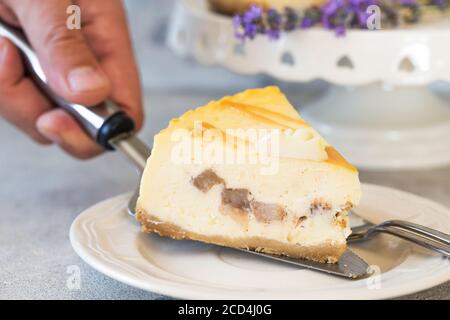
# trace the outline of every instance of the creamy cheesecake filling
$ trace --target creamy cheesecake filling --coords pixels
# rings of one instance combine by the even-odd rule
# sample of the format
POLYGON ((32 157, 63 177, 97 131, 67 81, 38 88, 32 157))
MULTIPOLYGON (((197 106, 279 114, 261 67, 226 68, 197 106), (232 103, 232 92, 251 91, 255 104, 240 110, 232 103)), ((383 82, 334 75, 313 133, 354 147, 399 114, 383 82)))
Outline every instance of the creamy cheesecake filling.
MULTIPOLYGON (((347 214, 352 205, 348 202, 337 209, 333 208, 331 204, 322 199, 315 199, 310 203, 309 211, 303 215, 295 214, 288 214, 288 212, 282 205, 274 203, 267 203, 255 200, 252 194, 249 190, 242 188, 234 189, 226 187, 226 181, 220 177, 211 169, 207 169, 195 177, 191 178, 192 185, 204 193, 209 191, 213 186, 222 185, 221 198, 221 202, 219 206, 219 211, 224 215, 231 218, 243 229, 248 232, 250 220, 254 220, 254 224, 272 224, 278 222, 282 222, 286 219, 291 219, 290 223, 291 229, 288 233, 286 240, 293 243, 304 243, 308 241, 323 241, 323 236, 322 232, 316 232, 316 235, 311 229, 323 230, 323 228, 328 229, 335 229, 339 232, 340 230, 344 243, 346 238, 350 233, 347 214)), ((334 241, 340 242, 339 233, 334 241)))
POLYGON ((260 165, 216 165, 212 166, 204 164, 184 166, 171 164, 169 152, 155 156, 154 169, 151 163, 147 169, 153 172, 152 178, 142 181, 139 206, 162 221, 166 221, 190 232, 212 236, 224 234, 232 238, 241 238, 255 236, 292 244, 315 245, 327 242, 343 245, 350 232, 345 213, 351 205, 359 200, 360 189, 357 183, 357 174, 345 169, 330 167, 321 162, 297 160, 299 165, 295 165, 288 159, 280 159, 279 172, 276 176, 260 176, 260 165), (235 199, 244 195, 246 200, 235 199), (304 167, 303 162, 309 166, 304 167))
MULTIPOLYGON (((335 199, 325 200, 317 196, 306 193, 304 197, 300 197, 301 189, 295 190, 298 194, 299 198, 289 204, 286 200, 292 198, 286 193, 290 191, 286 187, 282 193, 279 189, 274 193, 279 195, 278 199, 266 197, 269 193, 256 186, 249 186, 249 180, 244 178, 244 174, 249 174, 251 179, 251 170, 243 168, 234 170, 236 175, 243 177, 245 182, 240 185, 223 169, 231 170, 227 166, 215 170, 202 166, 188 170, 181 167, 167 167, 163 165, 158 171, 165 177, 165 187, 163 192, 159 191, 158 199, 154 198, 151 190, 141 194, 139 206, 160 220, 169 222, 183 229, 191 232, 213 236, 221 234, 225 234, 230 237, 238 238, 255 236, 292 244, 315 245, 327 242, 338 244, 343 244, 350 231, 347 220, 346 212, 352 204, 345 197, 343 202, 337 203, 335 199), (155 200, 146 200, 150 197, 155 200), (177 198, 177 202, 172 201, 177 198)), ((273 185, 274 192, 278 187, 273 185)), ((317 176, 309 178, 315 180, 317 176)))

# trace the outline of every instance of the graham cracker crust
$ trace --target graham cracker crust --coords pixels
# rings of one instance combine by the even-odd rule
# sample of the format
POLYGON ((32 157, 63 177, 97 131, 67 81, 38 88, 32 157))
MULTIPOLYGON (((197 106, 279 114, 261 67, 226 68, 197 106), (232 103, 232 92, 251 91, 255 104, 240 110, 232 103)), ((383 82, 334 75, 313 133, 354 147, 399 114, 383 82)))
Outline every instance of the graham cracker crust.
POLYGON ((186 239, 199 241, 227 247, 241 248, 253 250, 260 252, 287 256, 295 258, 301 258, 323 263, 336 263, 339 259, 346 249, 346 244, 335 245, 330 243, 316 246, 303 246, 295 244, 287 244, 275 240, 258 237, 238 238, 234 238, 223 236, 207 236, 187 231, 173 224, 160 221, 155 217, 147 213, 141 208, 136 208, 136 218, 142 227, 142 231, 148 233, 156 233, 161 236, 170 237, 177 240, 181 240, 186 239))

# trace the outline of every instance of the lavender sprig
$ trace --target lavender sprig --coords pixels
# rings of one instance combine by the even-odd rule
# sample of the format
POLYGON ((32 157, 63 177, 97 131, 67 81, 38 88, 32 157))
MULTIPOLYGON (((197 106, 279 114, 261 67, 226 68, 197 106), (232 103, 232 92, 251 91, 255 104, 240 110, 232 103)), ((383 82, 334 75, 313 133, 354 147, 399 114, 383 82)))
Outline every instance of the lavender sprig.
POLYGON ((424 6, 437 8, 440 10, 445 10, 450 9, 450 0, 328 0, 325 4, 320 7, 316 6, 309 7, 302 11, 287 7, 283 10, 279 11, 272 9, 264 11, 262 7, 255 5, 250 6, 248 10, 240 14, 236 14, 233 18, 233 24, 236 36, 239 40, 244 41, 255 38, 259 34, 266 35, 269 39, 274 40, 278 39, 283 32, 290 32, 299 29, 306 29, 320 24, 325 29, 333 30, 337 36, 341 36, 345 35, 347 29, 351 28, 366 29, 370 13, 367 13, 367 8, 372 5, 377 5, 381 10, 381 20, 384 26, 396 27, 400 22, 407 23, 416 23, 420 20, 424 6))
POLYGON ((261 6, 252 5, 247 11, 240 15, 235 15, 233 18, 233 24, 235 32, 235 36, 239 39, 243 41, 246 39, 252 39, 259 33, 264 34, 266 30, 263 20, 263 10, 261 6))

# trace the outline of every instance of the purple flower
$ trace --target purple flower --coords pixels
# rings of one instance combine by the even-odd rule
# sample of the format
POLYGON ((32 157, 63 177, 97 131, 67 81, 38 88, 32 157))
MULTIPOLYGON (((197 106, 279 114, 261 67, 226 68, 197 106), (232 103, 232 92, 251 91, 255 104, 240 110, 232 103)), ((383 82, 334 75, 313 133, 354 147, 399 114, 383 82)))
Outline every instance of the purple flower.
POLYGON ((351 18, 351 11, 348 5, 348 1, 340 0, 330 0, 321 8, 322 14, 322 25, 326 28, 331 30, 335 30, 337 35, 343 35, 345 32, 345 26, 348 25, 351 18))
POLYGON ((336 36, 341 37, 345 36, 346 32, 346 30, 345 26, 341 26, 343 25, 335 27, 334 31, 335 31, 336 36))
POLYGON ((345 4, 344 0, 329 0, 322 8, 322 12, 324 16, 330 16, 336 13, 339 9, 344 7, 345 5, 345 4))
POLYGON ((280 30, 274 29, 269 29, 266 33, 269 39, 272 40, 278 40, 280 38, 281 32, 280 30))
POLYGON ((236 29, 241 27, 242 25, 242 17, 238 14, 237 14, 233 16, 232 21, 233 27, 236 29))
MULTIPOLYGON (((367 8, 372 5, 380 4, 381 0, 330 0, 321 8, 322 14, 322 25, 328 29, 334 30, 338 36, 344 35, 346 28, 352 27, 367 28, 367 21, 370 15, 367 11, 367 8)), ((404 0, 407 1, 414 1, 412 0, 404 0)))
POLYGON ((246 24, 251 24, 255 22, 255 20, 256 20, 262 17, 263 10, 262 7, 255 5, 251 5, 249 9, 243 14, 243 22, 246 24))
POLYGON ((239 41, 244 41, 245 39, 245 30, 243 27, 242 22, 242 18, 241 16, 237 14, 238 15, 233 16, 232 21, 234 29, 234 33, 237 39, 241 40, 239 41))
POLYGON ((233 25, 235 33, 236 38, 243 42, 247 39, 252 39, 259 33, 263 33, 264 26, 262 20, 263 11, 261 7, 254 5, 252 5, 247 11, 242 14, 236 14, 233 18, 233 25))
POLYGON ((301 26, 300 27, 305 29, 308 28, 312 27, 315 23, 315 22, 312 18, 308 17, 304 17, 301 23, 301 26))

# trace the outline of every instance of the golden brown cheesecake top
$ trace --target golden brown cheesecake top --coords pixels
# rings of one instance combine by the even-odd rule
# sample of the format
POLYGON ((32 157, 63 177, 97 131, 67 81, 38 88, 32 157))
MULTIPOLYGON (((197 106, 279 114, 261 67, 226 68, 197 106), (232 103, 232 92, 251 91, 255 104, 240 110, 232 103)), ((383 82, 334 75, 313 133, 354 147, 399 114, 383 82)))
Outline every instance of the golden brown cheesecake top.
MULTIPOLYGON (((308 123, 303 120, 295 109, 289 102, 284 94, 275 86, 258 89, 250 89, 233 96, 227 96, 217 101, 213 101, 202 107, 187 112, 179 118, 172 119, 167 129, 162 130, 160 134, 167 134, 172 132, 177 129, 186 129, 192 131, 197 122, 201 122, 202 129, 215 129, 221 131, 225 136, 228 129, 250 128, 259 129, 277 129, 281 131, 285 140, 295 147, 296 139, 295 133, 297 129, 306 129, 311 132, 316 137, 317 149, 322 150, 323 156, 312 157, 311 159, 318 159, 348 170, 356 171, 357 169, 349 163, 311 127, 308 123)), ((303 140, 299 139, 299 143, 303 143, 303 140)))

